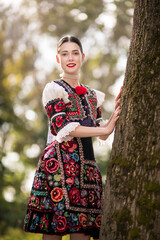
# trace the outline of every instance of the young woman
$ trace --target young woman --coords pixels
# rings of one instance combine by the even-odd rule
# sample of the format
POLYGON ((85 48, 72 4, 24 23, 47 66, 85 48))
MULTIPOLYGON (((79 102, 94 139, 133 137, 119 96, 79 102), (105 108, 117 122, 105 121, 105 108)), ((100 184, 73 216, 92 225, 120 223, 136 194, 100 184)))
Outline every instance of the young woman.
POLYGON ((103 140, 107 139, 114 129, 116 121, 118 120, 120 109, 119 105, 122 88, 116 99, 115 110, 108 122, 103 121, 101 117, 101 106, 104 100, 104 93, 90 88, 79 83, 79 75, 80 69, 85 57, 81 43, 78 39, 72 36, 65 36, 58 43, 56 59, 63 71, 60 80, 53 81, 47 84, 44 89, 42 99, 50 124, 50 130, 48 140, 48 144, 39 160, 27 208, 27 213, 25 219, 24 230, 30 232, 43 234, 43 240, 61 240, 63 235, 70 234, 70 240, 88 240, 92 237, 98 240, 101 221, 103 193, 101 175, 94 157, 92 145, 92 137, 96 136, 103 140))

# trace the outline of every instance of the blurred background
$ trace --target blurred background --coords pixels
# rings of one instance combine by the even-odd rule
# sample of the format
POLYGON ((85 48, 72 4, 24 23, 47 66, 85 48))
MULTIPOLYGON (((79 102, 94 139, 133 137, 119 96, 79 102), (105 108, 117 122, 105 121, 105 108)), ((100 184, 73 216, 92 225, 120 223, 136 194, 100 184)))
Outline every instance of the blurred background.
MULTIPOLYGON (((108 119, 114 108, 114 100, 123 82, 132 27, 133 5, 133 0, 100 0, 96 1, 90 0, 18 0, 14 1, 10 0, 0 0, 0 184, 0 240, 39 240, 42 236, 23 232, 23 220, 25 215, 28 198, 38 160, 46 144, 48 123, 46 115, 41 102, 41 94, 46 83, 59 78, 60 70, 55 58, 57 41, 64 35, 69 34, 77 36, 82 42, 86 58, 82 68, 81 77, 81 82, 93 88, 103 91, 106 95, 106 99, 102 109, 104 119, 108 119)), ((105 182, 108 161, 113 139, 113 133, 108 140, 101 146, 95 139, 94 146, 97 161, 103 177, 103 181, 105 182)), ((70 239, 67 235, 63 240, 70 239)))

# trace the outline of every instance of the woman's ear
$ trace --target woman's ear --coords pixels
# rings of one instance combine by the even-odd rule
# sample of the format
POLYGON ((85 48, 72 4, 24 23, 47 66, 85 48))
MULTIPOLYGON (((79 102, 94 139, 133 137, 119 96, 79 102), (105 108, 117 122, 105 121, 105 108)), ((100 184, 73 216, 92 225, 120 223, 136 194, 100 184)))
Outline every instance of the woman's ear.
POLYGON ((60 64, 59 56, 57 55, 56 54, 56 59, 58 64, 60 64))
POLYGON ((85 58, 85 54, 83 52, 82 57, 82 62, 83 62, 85 58))

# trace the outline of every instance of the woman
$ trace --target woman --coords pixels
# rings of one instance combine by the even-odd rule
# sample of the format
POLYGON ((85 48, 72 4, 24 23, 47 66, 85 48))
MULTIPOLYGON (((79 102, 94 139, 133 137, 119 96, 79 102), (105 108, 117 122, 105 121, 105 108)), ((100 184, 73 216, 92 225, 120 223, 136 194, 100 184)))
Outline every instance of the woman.
POLYGON ((60 80, 53 81, 47 84, 43 92, 42 100, 48 116, 50 124, 50 131, 48 139, 48 144, 39 160, 27 208, 27 213, 25 219, 24 230, 26 231, 43 234, 43 240, 61 240, 63 235, 70 234, 70 240, 88 240, 92 237, 98 240, 101 221, 103 192, 102 191, 102 184, 101 175, 95 160, 92 145, 92 137, 96 136, 105 141, 112 132, 119 117, 120 107, 119 108, 120 97, 122 89, 116 99, 116 108, 109 121, 106 123, 102 120, 100 107, 104 100, 104 93, 90 88, 79 83, 79 75, 80 69, 85 57, 81 43, 78 39, 72 36, 65 36, 58 43, 56 58, 62 69, 63 73, 60 80), (52 139, 55 135, 55 140, 52 139))

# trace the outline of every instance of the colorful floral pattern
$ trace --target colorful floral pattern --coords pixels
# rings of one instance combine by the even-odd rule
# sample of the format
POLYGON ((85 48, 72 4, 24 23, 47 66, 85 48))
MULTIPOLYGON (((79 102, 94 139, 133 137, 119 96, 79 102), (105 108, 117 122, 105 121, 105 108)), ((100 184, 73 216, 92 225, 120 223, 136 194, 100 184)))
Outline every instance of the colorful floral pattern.
MULTIPOLYGON (((91 153, 92 151, 92 146, 91 141, 88 146, 88 139, 74 138, 72 140, 65 142, 59 143, 55 141, 44 149, 44 151, 38 163, 30 197, 28 203, 27 212, 24 223, 24 231, 52 234, 57 234, 62 235, 74 232, 83 232, 96 238, 99 238, 99 233, 101 221, 102 205, 103 196, 102 193, 102 179, 98 167, 94 158, 91 153), (85 152, 87 152, 88 159, 85 158, 85 152), (87 149, 83 148, 87 145, 87 149)), ((55 135, 61 129, 67 124, 71 122, 70 115, 66 113, 72 106, 72 104, 66 106, 63 99, 55 99, 49 102, 46 107, 47 114, 51 122, 51 129, 55 135)), ((89 94, 88 100, 83 103, 88 103, 88 109, 86 110, 85 115, 92 112, 90 117, 94 118, 97 110, 91 110, 91 102, 96 109, 95 101, 91 101, 91 90, 87 88, 87 92, 85 95, 89 94)), ((82 122, 83 117, 83 113, 80 118, 82 122)), ((76 98, 77 102, 79 101, 78 95, 76 98)), ((96 125, 95 120, 91 123, 96 125)), ((81 111, 83 105, 78 109, 81 111)), ((100 113, 99 109, 97 113, 100 113)))
POLYGON ((51 132, 53 135, 57 135, 58 132, 65 126, 70 123, 69 117, 66 114, 66 106, 63 100, 64 99, 55 99, 51 101, 46 105, 46 112, 48 117, 50 121, 50 128, 51 132))

